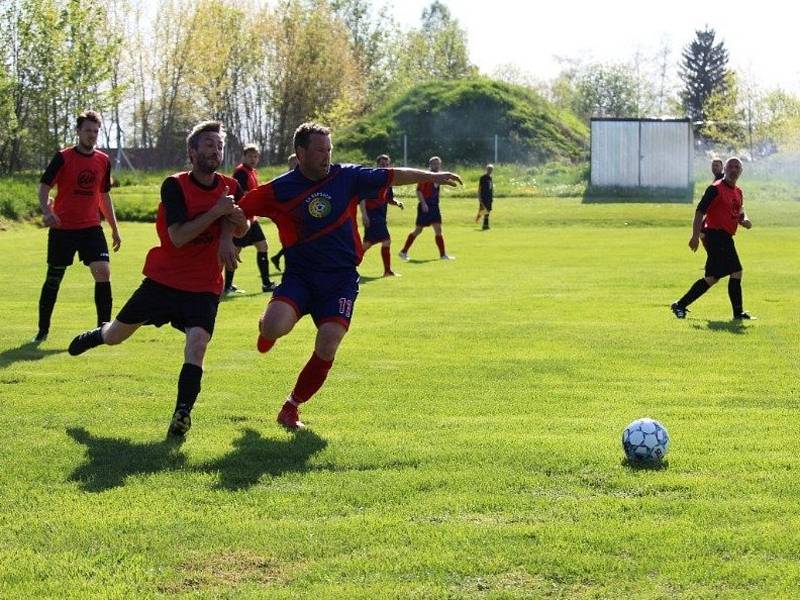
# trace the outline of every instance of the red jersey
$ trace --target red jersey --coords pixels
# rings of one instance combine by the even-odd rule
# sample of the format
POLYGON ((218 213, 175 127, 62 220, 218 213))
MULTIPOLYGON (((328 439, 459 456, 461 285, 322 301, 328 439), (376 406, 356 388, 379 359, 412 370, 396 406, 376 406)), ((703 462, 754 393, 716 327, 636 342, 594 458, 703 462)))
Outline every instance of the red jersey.
POLYGON ((421 193, 427 205, 432 206, 438 206, 439 202, 439 185, 431 182, 422 182, 417 184, 417 191, 421 193))
POLYGON ((110 190, 110 161, 108 155, 95 149, 89 154, 83 154, 72 147, 56 153, 39 181, 45 185, 57 188, 53 211, 61 221, 60 229, 79 229, 101 225, 99 209, 102 195, 110 190))
POLYGON ((719 180, 708 187, 696 210, 705 215, 705 229, 713 229, 724 230, 732 236, 736 233, 743 206, 743 194, 740 188, 730 185, 723 180, 719 180))
POLYGON ((224 192, 226 186, 238 196, 242 196, 237 183, 234 179, 216 173, 213 186, 202 185, 188 171, 169 176, 162 185, 156 227, 161 246, 154 247, 148 252, 143 270, 145 276, 161 284, 184 291, 221 294, 223 288, 222 267, 218 255, 221 227, 219 218, 196 237, 179 248, 174 246, 168 232, 169 226, 176 223, 187 222, 210 210, 224 192))
POLYGON ((235 167, 233 174, 233 178, 235 178, 245 193, 256 188, 259 184, 257 170, 241 163, 235 167))

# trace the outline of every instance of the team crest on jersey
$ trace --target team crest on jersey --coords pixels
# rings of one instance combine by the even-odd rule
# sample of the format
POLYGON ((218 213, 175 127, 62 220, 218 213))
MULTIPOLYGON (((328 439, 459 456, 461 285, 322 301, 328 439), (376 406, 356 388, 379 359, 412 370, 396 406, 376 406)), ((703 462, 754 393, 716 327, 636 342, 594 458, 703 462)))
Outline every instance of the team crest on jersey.
POLYGON ((90 188, 95 184, 96 178, 96 173, 92 170, 87 169, 80 172, 78 176, 78 183, 79 187, 86 188, 90 188))
POLYGON ((327 217, 331 213, 332 207, 332 199, 330 195, 321 192, 317 192, 309 197, 306 201, 308 207, 308 211, 311 216, 315 218, 320 219, 327 217))

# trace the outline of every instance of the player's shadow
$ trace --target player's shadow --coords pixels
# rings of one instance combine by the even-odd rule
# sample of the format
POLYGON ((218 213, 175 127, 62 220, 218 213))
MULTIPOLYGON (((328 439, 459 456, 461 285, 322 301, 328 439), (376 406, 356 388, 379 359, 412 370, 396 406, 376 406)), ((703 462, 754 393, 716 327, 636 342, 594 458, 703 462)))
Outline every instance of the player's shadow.
POLYGON ((726 332, 738 335, 747 334, 747 329, 741 320, 735 319, 737 320, 719 321, 707 320, 705 325, 699 324, 693 324, 693 327, 697 329, 705 329, 718 332, 726 332))
POLYGON ((186 464, 186 455, 180 450, 181 440, 166 440, 155 442, 137 443, 124 439, 96 437, 83 428, 69 428, 66 432, 73 440, 87 447, 86 462, 75 469, 69 477, 70 481, 78 482, 82 490, 89 492, 99 492, 124 485, 126 478, 132 475, 143 474, 151 474, 163 471, 183 469, 186 464))
POLYGON ((37 361, 47 356, 64 352, 64 349, 41 349, 39 344, 35 342, 26 342, 14 348, 10 348, 0 352, 0 369, 5 368, 17 362, 32 361, 37 361))
POLYGON ((243 431, 241 436, 233 442, 233 450, 224 456, 197 467, 202 471, 219 474, 219 481, 217 487, 228 490, 237 490, 246 489, 258 483, 262 476, 267 475, 274 477, 293 472, 306 472, 312 470, 308 460, 327 446, 327 442, 309 430, 301 430, 295 433, 288 439, 275 439, 263 438, 260 433, 252 429, 248 428, 243 431))
POLYGON ((422 264, 432 262, 438 262, 442 259, 432 258, 434 259, 416 259, 412 258, 405 262, 407 262, 413 264, 422 264))

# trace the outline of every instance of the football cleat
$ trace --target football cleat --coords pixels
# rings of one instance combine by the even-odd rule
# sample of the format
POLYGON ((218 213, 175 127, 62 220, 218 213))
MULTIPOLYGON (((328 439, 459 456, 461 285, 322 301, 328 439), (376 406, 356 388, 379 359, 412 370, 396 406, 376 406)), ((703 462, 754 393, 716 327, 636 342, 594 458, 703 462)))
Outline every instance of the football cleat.
POLYGON ((43 342, 47 339, 48 335, 48 331, 38 331, 36 335, 31 339, 31 343, 39 343, 43 342))
POLYGON ((73 356, 77 356, 103 343, 102 336, 102 330, 99 326, 98 328, 83 332, 75 337, 70 343, 68 347, 68 353, 73 356))
POLYGON ((401 260, 408 261, 410 260, 410 258, 406 252, 400 251, 398 254, 398 255, 401 260))
POLYGON ((270 258, 270 260, 278 272, 281 272, 280 263, 280 256, 276 254, 270 258))
POLYGON ((297 407, 287 401, 284 404, 276 419, 279 424, 288 429, 293 430, 303 429, 306 426, 300 421, 298 409, 297 407))
POLYGON ((733 317, 735 321, 736 320, 756 320, 757 318, 753 316, 748 312, 747 311, 743 311, 737 315, 733 317))
POLYGON ((402 276, 398 273, 389 270, 384 272, 383 277, 399 277, 402 276))
POLYGON ((188 432, 191 427, 191 420, 190 413, 185 410, 176 410, 173 416, 167 432, 168 437, 183 437, 188 432))
POLYGON ((278 287, 276 283, 274 282, 268 282, 267 284, 263 284, 262 287, 262 292, 267 293, 272 292, 278 287))
POLYGON ((234 285, 229 286, 231 287, 225 288, 224 293, 227 296, 237 294, 242 294, 247 293, 243 290, 238 288, 234 285))
POLYGON ((455 256, 451 256, 447 254, 444 254, 440 256, 440 260, 455 260, 456 257, 455 256))
POLYGON ((679 306, 677 302, 675 302, 670 305, 670 308, 674 315, 679 319, 683 319, 686 317, 686 313, 689 312, 687 308, 679 306))

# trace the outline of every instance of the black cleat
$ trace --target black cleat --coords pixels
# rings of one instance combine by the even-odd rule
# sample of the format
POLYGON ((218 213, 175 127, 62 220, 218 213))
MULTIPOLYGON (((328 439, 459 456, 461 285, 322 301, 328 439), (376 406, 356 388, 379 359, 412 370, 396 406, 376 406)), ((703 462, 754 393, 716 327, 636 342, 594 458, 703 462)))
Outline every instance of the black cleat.
POLYGON ((80 334, 73 339, 68 348, 69 355, 75 356, 79 355, 103 343, 102 334, 102 329, 99 327, 92 330, 86 331, 80 334))
POLYGON ((48 336, 48 332, 46 331, 41 331, 41 330, 37 332, 37 334, 31 339, 31 343, 36 343, 36 344, 44 342, 47 338, 48 336))
POLYGON ((274 282, 269 282, 266 284, 262 284, 262 292, 267 293, 272 292, 277 288, 277 284, 274 282))
POLYGON ((188 432, 191 427, 191 421, 190 412, 183 410, 176 410, 173 416, 167 432, 167 437, 177 437, 182 438, 188 432))
POLYGON ((669 306, 674 315, 679 319, 684 319, 687 313, 689 312, 687 308, 680 306, 676 301, 669 306))
POLYGON ((276 254, 270 258, 270 260, 278 272, 281 272, 280 263, 280 259, 279 255, 276 254))
POLYGON ((743 311, 737 315, 736 315, 732 318, 735 320, 756 320, 757 318, 753 316, 748 312, 747 311, 743 311))

